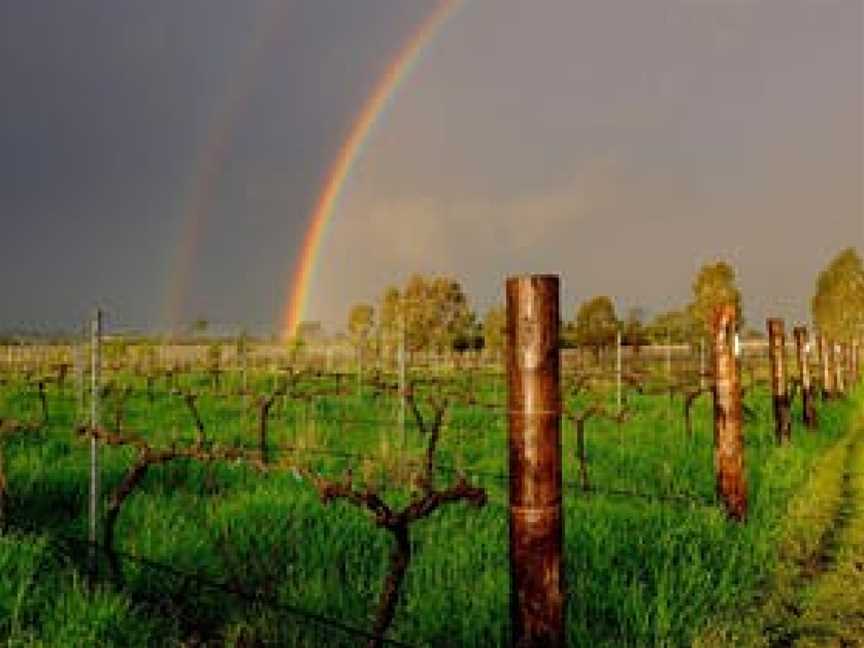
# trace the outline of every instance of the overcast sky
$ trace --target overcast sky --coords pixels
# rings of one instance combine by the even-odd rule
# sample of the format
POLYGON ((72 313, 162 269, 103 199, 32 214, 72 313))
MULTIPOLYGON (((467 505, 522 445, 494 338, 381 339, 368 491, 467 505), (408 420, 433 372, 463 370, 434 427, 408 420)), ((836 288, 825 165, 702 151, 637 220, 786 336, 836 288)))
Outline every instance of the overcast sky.
MULTIPOLYGON (((842 246, 864 247, 864 3, 858 0, 467 0, 435 37, 381 116, 347 183, 323 244, 306 319, 321 319, 331 331, 342 327, 351 303, 376 299, 388 283, 401 283, 413 271, 455 275, 481 310, 501 299, 504 278, 509 273, 554 272, 562 275, 565 313, 589 295, 609 294, 621 309, 639 305, 651 312, 685 303, 694 274, 703 262, 725 258, 738 270, 748 321, 759 326, 768 313, 803 320, 816 274, 842 246)), ((171 291, 181 294, 181 319, 204 318, 227 327, 275 331, 301 238, 323 179, 364 100, 406 39, 438 3, 427 0, 38 0, 0 0, 0 232, 0 327, 71 327, 96 303, 104 304, 115 327, 165 327, 171 291), (188 235, 189 213, 198 214, 201 236, 188 235)))

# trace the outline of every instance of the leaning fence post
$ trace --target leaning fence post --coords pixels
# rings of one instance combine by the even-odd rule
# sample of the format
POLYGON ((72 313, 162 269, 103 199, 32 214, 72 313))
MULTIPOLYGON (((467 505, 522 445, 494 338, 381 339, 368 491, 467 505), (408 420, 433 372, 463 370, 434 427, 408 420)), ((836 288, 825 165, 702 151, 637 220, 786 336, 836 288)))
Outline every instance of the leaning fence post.
POLYGON ((557 276, 540 275, 507 278, 506 287, 507 311, 507 362, 510 485, 509 504, 510 539, 511 605, 514 647, 564 646, 564 619, 562 473, 560 425, 561 408, 559 338, 559 280, 557 276))
POLYGON ((101 310, 97 308, 91 323, 91 391, 90 424, 91 428, 90 451, 90 477, 89 510, 90 573, 94 577, 98 575, 98 555, 96 549, 98 526, 99 504, 99 444, 96 434, 96 430, 99 424, 99 399, 101 356, 102 315, 101 310))
POLYGON ((804 423, 808 428, 812 429, 816 427, 816 415, 813 403, 809 364, 809 359, 810 343, 807 337, 807 331, 806 327, 800 326, 794 328, 793 332, 795 340, 799 377, 801 383, 802 403, 802 418, 804 423))
POLYGON ((735 350, 736 309, 733 303, 718 306, 714 314, 713 328, 714 340, 714 433, 715 443, 714 452, 717 494, 724 504, 729 518, 743 522, 747 513, 747 487, 744 472, 744 453, 740 380, 735 350))
POLYGON ((779 445, 789 442, 791 438, 791 421, 788 392, 785 373, 785 336, 783 320, 778 318, 768 318, 767 323, 769 338, 769 353, 771 372, 771 380, 776 438, 779 445))

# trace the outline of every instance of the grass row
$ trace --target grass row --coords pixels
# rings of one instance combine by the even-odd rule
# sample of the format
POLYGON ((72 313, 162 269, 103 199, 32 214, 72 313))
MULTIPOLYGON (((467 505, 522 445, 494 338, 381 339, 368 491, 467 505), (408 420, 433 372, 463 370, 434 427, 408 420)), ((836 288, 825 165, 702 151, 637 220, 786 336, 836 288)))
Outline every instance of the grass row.
MULTIPOLYGON (((575 441, 571 425, 564 425, 565 474, 569 480, 564 502, 568 635, 571 646, 687 645, 720 609, 733 609, 773 573, 780 557, 788 503, 808 477, 816 460, 842 436, 855 405, 837 401, 821 408, 821 430, 813 435, 796 425, 791 448, 774 446, 769 398, 758 389, 746 397, 752 413, 746 427, 746 463, 751 500, 748 524, 730 525, 716 506, 604 495, 602 489, 714 500, 709 396, 696 403, 694 437, 685 437, 678 398, 630 395, 631 418, 622 425, 599 419, 588 426, 587 441, 591 480, 602 492, 588 495, 576 489, 575 441)), ((53 542, 60 534, 83 537, 86 523, 87 456, 85 444, 73 438, 74 398, 52 394, 51 422, 38 434, 8 442, 6 452, 13 518, 41 528, 39 535, 6 535, 0 544, 0 560, 7 577, 2 591, 0 633, 8 645, 147 645, 279 643, 285 645, 356 645, 357 639, 268 606, 243 600, 131 561, 124 565, 125 587, 117 590, 108 582, 91 592, 81 584, 85 556, 53 542)), ((239 463, 207 465, 183 461, 153 469, 122 511, 116 533, 121 550, 195 573, 363 628, 369 628, 390 550, 388 535, 374 527, 364 512, 342 503, 324 507, 309 484, 290 471, 262 475, 239 463)), ((508 643, 507 483, 494 476, 506 474, 506 424, 499 412, 457 407, 450 413, 441 446, 441 462, 464 469, 489 490, 490 504, 478 511, 457 504, 417 524, 413 537, 414 554, 390 637, 414 644, 498 646, 508 643)), ((375 454, 386 443, 395 463, 422 450, 423 440, 411 424, 405 433, 380 421, 396 419, 393 401, 366 394, 281 405, 274 416, 272 443, 375 454)), ((138 394, 129 399, 127 425, 150 435, 155 444, 194 437, 190 416, 177 398, 138 394)), ((198 402, 209 433, 222 443, 249 442, 255 419, 247 402, 203 394, 198 402)), ((107 489, 117 484, 134 457, 129 449, 105 448, 102 478, 107 489)), ((10 387, 0 398, 6 416, 37 416, 38 404, 26 390, 10 387)), ((324 473, 340 474, 353 460, 310 453, 302 457, 324 473)), ((405 488, 393 482, 383 491, 391 501, 406 498, 405 488)), ((453 477, 442 471, 441 483, 453 477)))

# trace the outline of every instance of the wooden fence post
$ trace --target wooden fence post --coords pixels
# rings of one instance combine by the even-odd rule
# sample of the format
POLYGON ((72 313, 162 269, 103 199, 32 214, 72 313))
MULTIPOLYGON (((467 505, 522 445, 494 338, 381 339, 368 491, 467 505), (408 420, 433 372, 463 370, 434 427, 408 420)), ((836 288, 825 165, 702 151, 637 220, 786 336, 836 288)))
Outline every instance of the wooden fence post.
POLYGON ((845 379, 844 372, 843 349, 843 345, 840 343, 833 343, 833 362, 832 362, 834 369, 834 391, 839 396, 845 394, 845 379))
POLYGON ((561 413, 559 331, 559 280, 557 276, 540 275, 508 278, 506 285, 507 313, 507 361, 510 485, 509 504, 511 593, 511 617, 513 629, 513 645, 519 647, 564 646, 564 618, 562 476, 560 424, 561 413))
POLYGON ((716 309, 713 322, 714 344, 714 434, 715 444, 714 451, 717 495, 724 503, 729 518, 743 522, 747 513, 747 486, 744 471, 744 446, 743 442, 740 379, 734 348, 736 321, 736 310, 734 304, 725 304, 716 309))
POLYGON ((803 325, 795 328, 793 332, 795 337, 799 378, 801 383, 802 403, 802 419, 805 425, 810 429, 814 429, 817 425, 815 408, 813 402, 812 386, 811 382, 809 362, 810 343, 808 339, 807 329, 803 325))
POLYGON ((768 318, 767 323, 769 338, 769 353, 771 372, 771 383, 773 400, 776 438, 779 445, 791 441, 791 422, 789 396, 786 380, 785 363, 785 336, 783 320, 778 318, 768 318))
POLYGON ((819 338, 819 349, 821 361, 822 381, 822 393, 823 399, 828 399, 833 397, 834 393, 834 374, 831 365, 832 347, 831 343, 824 335, 820 333, 819 338))

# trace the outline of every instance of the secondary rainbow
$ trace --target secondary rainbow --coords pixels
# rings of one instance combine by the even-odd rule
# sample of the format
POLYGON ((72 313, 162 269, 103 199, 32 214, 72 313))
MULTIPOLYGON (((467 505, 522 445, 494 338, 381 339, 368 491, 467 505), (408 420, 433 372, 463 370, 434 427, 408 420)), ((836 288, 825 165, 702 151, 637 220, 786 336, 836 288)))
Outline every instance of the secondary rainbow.
POLYGON ((269 52, 278 31, 288 17, 288 3, 274 3, 259 10, 255 20, 251 42, 236 65, 228 72, 224 95, 209 116, 204 140, 184 195, 180 235, 172 258, 161 318, 170 332, 178 332, 182 323, 189 284, 198 260, 199 250, 207 219, 218 189, 218 183, 230 151, 237 116, 245 109, 259 80, 262 69, 260 63, 269 52))
POLYGON ((425 48, 444 24, 465 0, 443 0, 414 32, 386 70, 362 107, 327 174, 326 178, 311 214, 298 259, 295 265, 287 299, 282 312, 282 334, 285 339, 294 335, 306 306, 313 272, 323 237, 347 178, 373 128, 386 106, 425 48))

